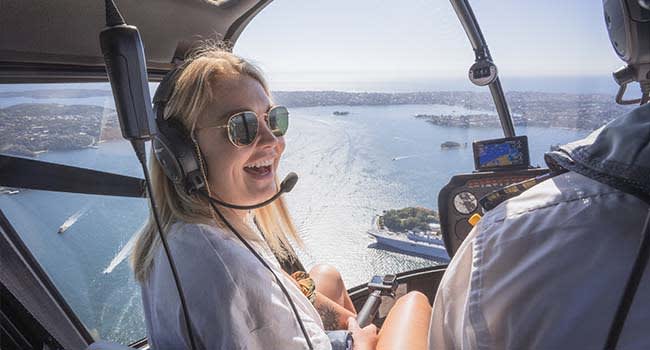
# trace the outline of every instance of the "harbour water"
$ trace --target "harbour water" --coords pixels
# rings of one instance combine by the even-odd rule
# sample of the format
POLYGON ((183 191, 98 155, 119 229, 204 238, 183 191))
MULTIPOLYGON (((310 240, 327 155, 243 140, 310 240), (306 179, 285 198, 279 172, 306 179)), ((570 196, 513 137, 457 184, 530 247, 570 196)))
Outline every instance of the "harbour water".
MULTIPOLYGON (((287 147, 279 169, 280 177, 293 170, 301 177, 294 190, 286 196, 293 217, 306 246, 298 253, 304 264, 327 263, 337 266, 349 287, 366 282, 372 275, 398 272, 436 264, 440 262, 383 250, 366 234, 373 216, 386 209, 410 206, 422 206, 436 209, 437 195, 453 174, 467 173, 473 170, 471 141, 502 137, 501 130, 494 128, 453 128, 436 126, 412 117, 417 114, 458 114, 475 113, 456 106, 428 105, 401 105, 397 106, 329 106, 291 109, 290 131, 286 136, 287 147), (440 144, 445 141, 467 143, 468 147, 442 151, 440 144), (333 116, 333 111, 350 111, 348 115, 333 116)), ((26 190, 14 195, 0 195, 0 207, 81 319, 93 333, 105 339, 127 343, 145 336, 139 289, 126 262, 117 257, 146 218, 147 204, 146 200, 26 190), (69 217, 82 211, 75 223, 58 235, 57 230, 69 217)), ((129 145, 124 142, 106 142, 95 148, 63 152, 47 152, 37 156, 41 160, 142 177, 141 171, 129 145)), ((562 129, 530 127, 517 129, 518 134, 528 134, 532 164, 543 165, 543 154, 551 146, 583 137, 588 132, 562 129)))

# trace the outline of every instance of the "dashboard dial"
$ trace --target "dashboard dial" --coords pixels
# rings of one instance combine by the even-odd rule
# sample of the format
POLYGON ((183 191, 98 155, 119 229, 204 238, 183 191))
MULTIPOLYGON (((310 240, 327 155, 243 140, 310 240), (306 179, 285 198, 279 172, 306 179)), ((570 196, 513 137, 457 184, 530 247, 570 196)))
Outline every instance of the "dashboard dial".
POLYGON ((459 213, 464 214, 469 214, 475 210, 478 206, 478 202, 475 196, 469 192, 466 191, 458 193, 453 200, 454 207, 459 213))

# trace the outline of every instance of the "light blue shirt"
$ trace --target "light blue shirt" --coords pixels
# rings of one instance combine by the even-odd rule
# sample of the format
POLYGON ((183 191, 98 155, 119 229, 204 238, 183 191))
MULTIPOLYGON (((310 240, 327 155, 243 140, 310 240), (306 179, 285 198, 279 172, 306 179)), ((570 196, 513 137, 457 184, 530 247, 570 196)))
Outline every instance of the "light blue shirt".
MULTIPOLYGON (((602 349, 640 244, 641 232, 649 206, 637 198, 573 172, 569 172, 546 181, 489 211, 468 236, 452 260, 441 282, 435 299, 429 336, 430 349, 451 349, 455 350, 488 349, 602 349)), ((646 271, 638 290, 620 338, 618 349, 650 349, 650 271, 646 271)))

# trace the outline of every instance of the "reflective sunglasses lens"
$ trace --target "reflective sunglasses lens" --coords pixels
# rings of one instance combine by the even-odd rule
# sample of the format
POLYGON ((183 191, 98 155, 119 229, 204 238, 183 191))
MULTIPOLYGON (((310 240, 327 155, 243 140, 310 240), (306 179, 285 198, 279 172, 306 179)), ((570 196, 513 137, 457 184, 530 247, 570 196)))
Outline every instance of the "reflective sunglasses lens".
POLYGON ((231 141, 239 146, 249 145, 255 140, 258 130, 258 123, 257 116, 252 112, 241 112, 231 117, 229 121, 229 130, 231 141))
POLYGON ((282 106, 276 106, 271 109, 268 114, 269 122, 269 126, 274 135, 278 137, 286 134, 289 124, 289 113, 286 107, 282 106))

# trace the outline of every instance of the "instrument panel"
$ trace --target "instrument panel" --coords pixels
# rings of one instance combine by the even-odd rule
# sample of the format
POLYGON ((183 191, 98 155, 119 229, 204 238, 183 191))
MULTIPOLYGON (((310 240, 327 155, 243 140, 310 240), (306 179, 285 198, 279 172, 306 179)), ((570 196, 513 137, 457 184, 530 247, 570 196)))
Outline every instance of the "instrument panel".
POLYGON ((441 232, 443 236, 446 249, 451 258, 473 227, 469 222, 470 217, 475 214, 484 215, 483 211, 479 204, 480 199, 486 195, 509 185, 527 180, 548 173, 548 169, 525 169, 519 170, 491 171, 457 175, 453 176, 450 181, 440 192, 438 198, 441 232))

